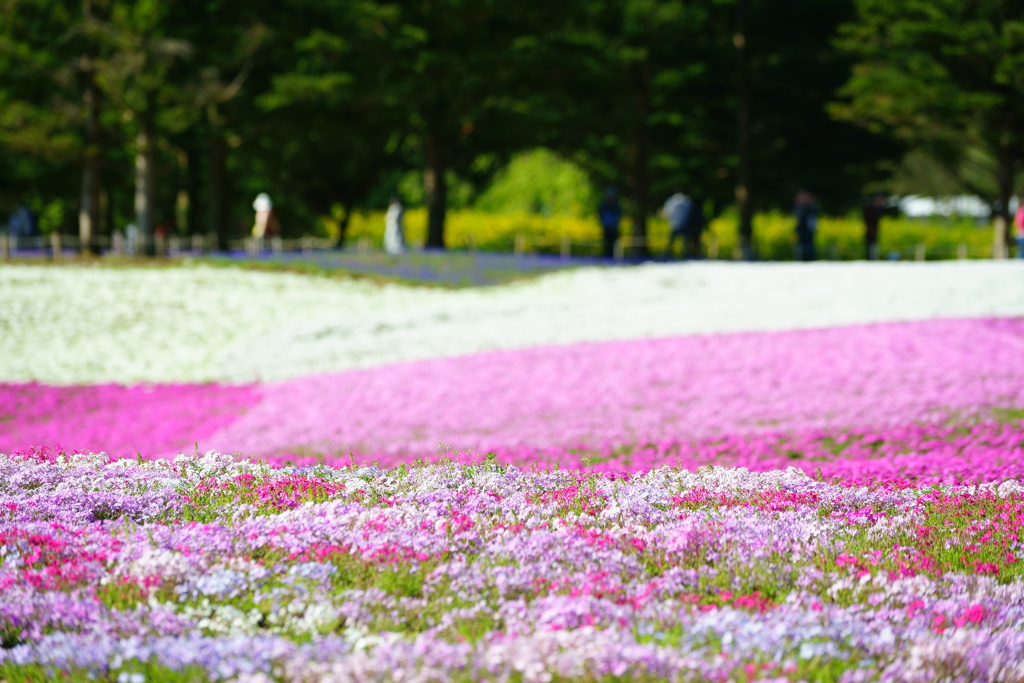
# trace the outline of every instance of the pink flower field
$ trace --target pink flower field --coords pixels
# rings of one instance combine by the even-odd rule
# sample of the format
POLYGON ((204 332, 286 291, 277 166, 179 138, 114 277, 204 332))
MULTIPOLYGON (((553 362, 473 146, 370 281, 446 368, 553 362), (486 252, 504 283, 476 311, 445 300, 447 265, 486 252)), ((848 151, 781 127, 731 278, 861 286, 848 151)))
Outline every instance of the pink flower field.
POLYGON ((738 464, 760 472, 793 465, 812 475, 852 477, 908 477, 929 482, 1023 477, 1021 409, 1024 405, 1024 319, 960 319, 772 332, 723 334, 542 347, 404 363, 257 385, 233 386, 222 384, 48 387, 35 384, 7 385, 0 389, 1 451, 11 452, 35 444, 63 444, 123 456, 168 457, 197 448, 298 464, 372 462, 384 467, 447 456, 495 453, 502 462, 576 468, 585 460, 603 471, 641 471, 662 465, 738 464))
MULTIPOLYGON (((0 383, 0 580, 0 683, 123 683, 562 682, 839 683, 1024 682, 1024 317, 981 315, 797 329, 629 337, 611 341, 481 346, 473 353, 417 359, 410 331, 394 355, 408 360, 251 383, 39 383, 44 374, 6 375, 37 380, 0 383)), ((157 352, 108 360, 150 378, 216 368, 217 355, 179 353, 163 338, 157 352)), ((312 367, 348 333, 339 332, 289 367, 312 367)), ((37 365, 79 377, 72 352, 37 365)), ((352 368, 368 342, 360 336, 351 355, 332 357, 352 368)), ((113 329, 127 341, 156 327, 113 329)), ((264 332, 237 348, 261 348, 264 332)))

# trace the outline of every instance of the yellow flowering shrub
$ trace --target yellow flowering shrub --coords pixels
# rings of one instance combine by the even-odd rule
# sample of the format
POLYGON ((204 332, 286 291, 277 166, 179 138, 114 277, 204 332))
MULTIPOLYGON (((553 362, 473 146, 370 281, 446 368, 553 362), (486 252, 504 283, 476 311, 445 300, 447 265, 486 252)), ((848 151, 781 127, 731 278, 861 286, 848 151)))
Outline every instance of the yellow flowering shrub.
MULTIPOLYGON (((600 252, 601 230, 596 220, 567 216, 545 216, 533 213, 492 214, 473 210, 448 211, 446 218, 446 245, 454 249, 477 249, 485 251, 511 251, 515 249, 517 236, 521 236, 521 248, 527 251, 543 253, 560 253, 563 237, 571 239, 573 253, 596 253, 600 252)), ((358 243, 363 238, 373 246, 378 248, 383 242, 384 212, 354 213, 350 222, 347 240, 351 243, 358 243)), ((427 222, 427 209, 420 208, 407 211, 405 217, 406 241, 412 245, 422 245, 426 242, 427 222)))
MULTIPOLYGON (((993 231, 990 226, 978 226, 969 220, 945 223, 903 218, 883 218, 879 229, 879 250, 881 259, 897 251, 903 259, 914 258, 919 245, 924 245, 926 258, 957 258, 960 245, 965 245, 968 257, 990 257, 993 231)), ((864 259, 865 255, 864 226, 859 217, 824 217, 819 218, 816 242, 819 258, 838 260, 864 259)), ((754 216, 754 234, 755 250, 761 259, 786 260, 794 258, 795 230, 795 217, 782 213, 770 213, 754 216)), ((726 215, 711 222, 705 245, 717 238, 720 258, 732 258, 738 246, 738 218, 726 215)))
MULTIPOLYGON (((446 240, 448 248, 490 251, 512 251, 518 248, 533 253, 560 254, 564 238, 569 238, 573 255, 598 255, 601 247, 601 231, 596 218, 526 213, 493 214, 475 210, 448 211, 446 219, 446 240)), ((960 245, 964 245, 970 258, 991 256, 992 230, 990 226, 978 226, 969 220, 943 222, 901 218, 883 218, 880 230, 880 252, 882 259, 897 251, 903 259, 914 258, 919 245, 924 245, 927 258, 957 258, 960 245)), ((817 245, 820 259, 864 259, 863 224, 859 217, 820 217, 818 226, 817 245)), ((756 215, 754 221, 754 242, 759 259, 788 260, 794 257, 794 217, 788 214, 775 212, 756 215)), ((711 221, 703 240, 703 253, 713 258, 730 259, 738 257, 738 218, 728 213, 711 221)), ((352 246, 361 242, 379 249, 383 242, 384 212, 357 212, 351 218, 347 239, 352 246)), ((408 210, 405 216, 406 238, 410 245, 423 245, 426 240, 427 215, 426 208, 408 210)), ((666 249, 669 232, 668 222, 659 216, 648 221, 648 239, 651 250, 658 255, 666 249)), ((625 218, 622 227, 622 235, 631 235, 631 222, 625 218)))

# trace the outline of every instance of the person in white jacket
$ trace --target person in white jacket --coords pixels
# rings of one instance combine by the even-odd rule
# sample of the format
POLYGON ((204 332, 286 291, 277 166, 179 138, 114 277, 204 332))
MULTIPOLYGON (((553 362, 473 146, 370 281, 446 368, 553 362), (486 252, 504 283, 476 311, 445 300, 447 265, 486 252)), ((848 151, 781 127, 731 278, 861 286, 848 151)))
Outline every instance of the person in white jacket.
POLYGON ((404 234, 404 208, 398 196, 392 196, 385 218, 384 247, 385 251, 390 254, 403 254, 406 248, 404 234))
POLYGON ((662 213, 669 223, 670 229, 669 241, 666 248, 665 257, 667 259, 672 257, 674 243, 677 239, 683 243, 683 255, 685 256, 687 252, 686 228, 692 206, 691 198, 679 190, 667 199, 662 209, 662 213))
POLYGON ((251 231, 252 238, 263 239, 267 234, 271 219, 273 204, 268 194, 263 191, 257 195, 252 205, 255 212, 255 221, 251 231))

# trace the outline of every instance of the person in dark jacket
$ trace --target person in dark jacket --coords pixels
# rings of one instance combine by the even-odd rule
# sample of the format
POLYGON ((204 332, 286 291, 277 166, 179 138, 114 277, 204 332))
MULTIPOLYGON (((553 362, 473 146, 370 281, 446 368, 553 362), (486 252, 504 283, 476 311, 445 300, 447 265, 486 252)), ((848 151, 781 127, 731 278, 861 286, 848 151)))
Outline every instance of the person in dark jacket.
POLYGON ((11 237, 33 237, 39 234, 36 218, 32 211, 22 203, 15 210, 11 216, 8 225, 8 232, 11 237))
POLYGON ((815 237, 817 228, 818 206, 813 194, 805 189, 801 189, 796 196, 794 206, 794 214, 797 220, 795 228, 797 240, 797 259, 803 261, 816 261, 815 237))
POLYGON ((878 260, 878 242, 879 224, 885 208, 885 201, 883 193, 875 193, 864 207, 863 214, 865 229, 865 238, 866 260, 878 260))
POLYGON ((692 197, 690 209, 687 215, 684 228, 685 242, 685 254, 688 259, 700 258, 701 236, 707 225, 707 221, 704 212, 704 201, 698 197, 692 197))
POLYGON ((603 246, 602 257, 611 259, 614 255, 615 245, 619 237, 619 227, 622 215, 622 210, 618 200, 616 188, 610 185, 606 190, 604 199, 598 207, 598 215, 603 234, 603 246))

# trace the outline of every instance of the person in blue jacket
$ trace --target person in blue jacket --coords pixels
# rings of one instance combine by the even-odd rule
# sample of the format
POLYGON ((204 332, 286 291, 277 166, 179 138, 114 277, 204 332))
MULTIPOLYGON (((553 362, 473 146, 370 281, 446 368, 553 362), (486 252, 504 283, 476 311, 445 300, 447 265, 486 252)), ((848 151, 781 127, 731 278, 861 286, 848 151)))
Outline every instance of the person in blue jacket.
POLYGON ((8 228, 8 234, 13 237, 32 237, 38 235, 38 226, 34 215, 28 207, 23 204, 17 207, 9 219, 8 228))
POLYGON ((801 189, 796 196, 794 204, 794 214, 797 220, 795 228, 797 240, 797 259, 803 261, 812 261, 816 260, 815 238, 817 229, 818 206, 814 196, 809 190, 801 189))
POLYGON ((615 245, 619 237, 619 227, 622 216, 622 210, 618 200, 616 188, 610 185, 605 192, 605 196, 598 208, 598 215, 603 234, 603 246, 602 257, 607 258, 613 258, 615 245))

